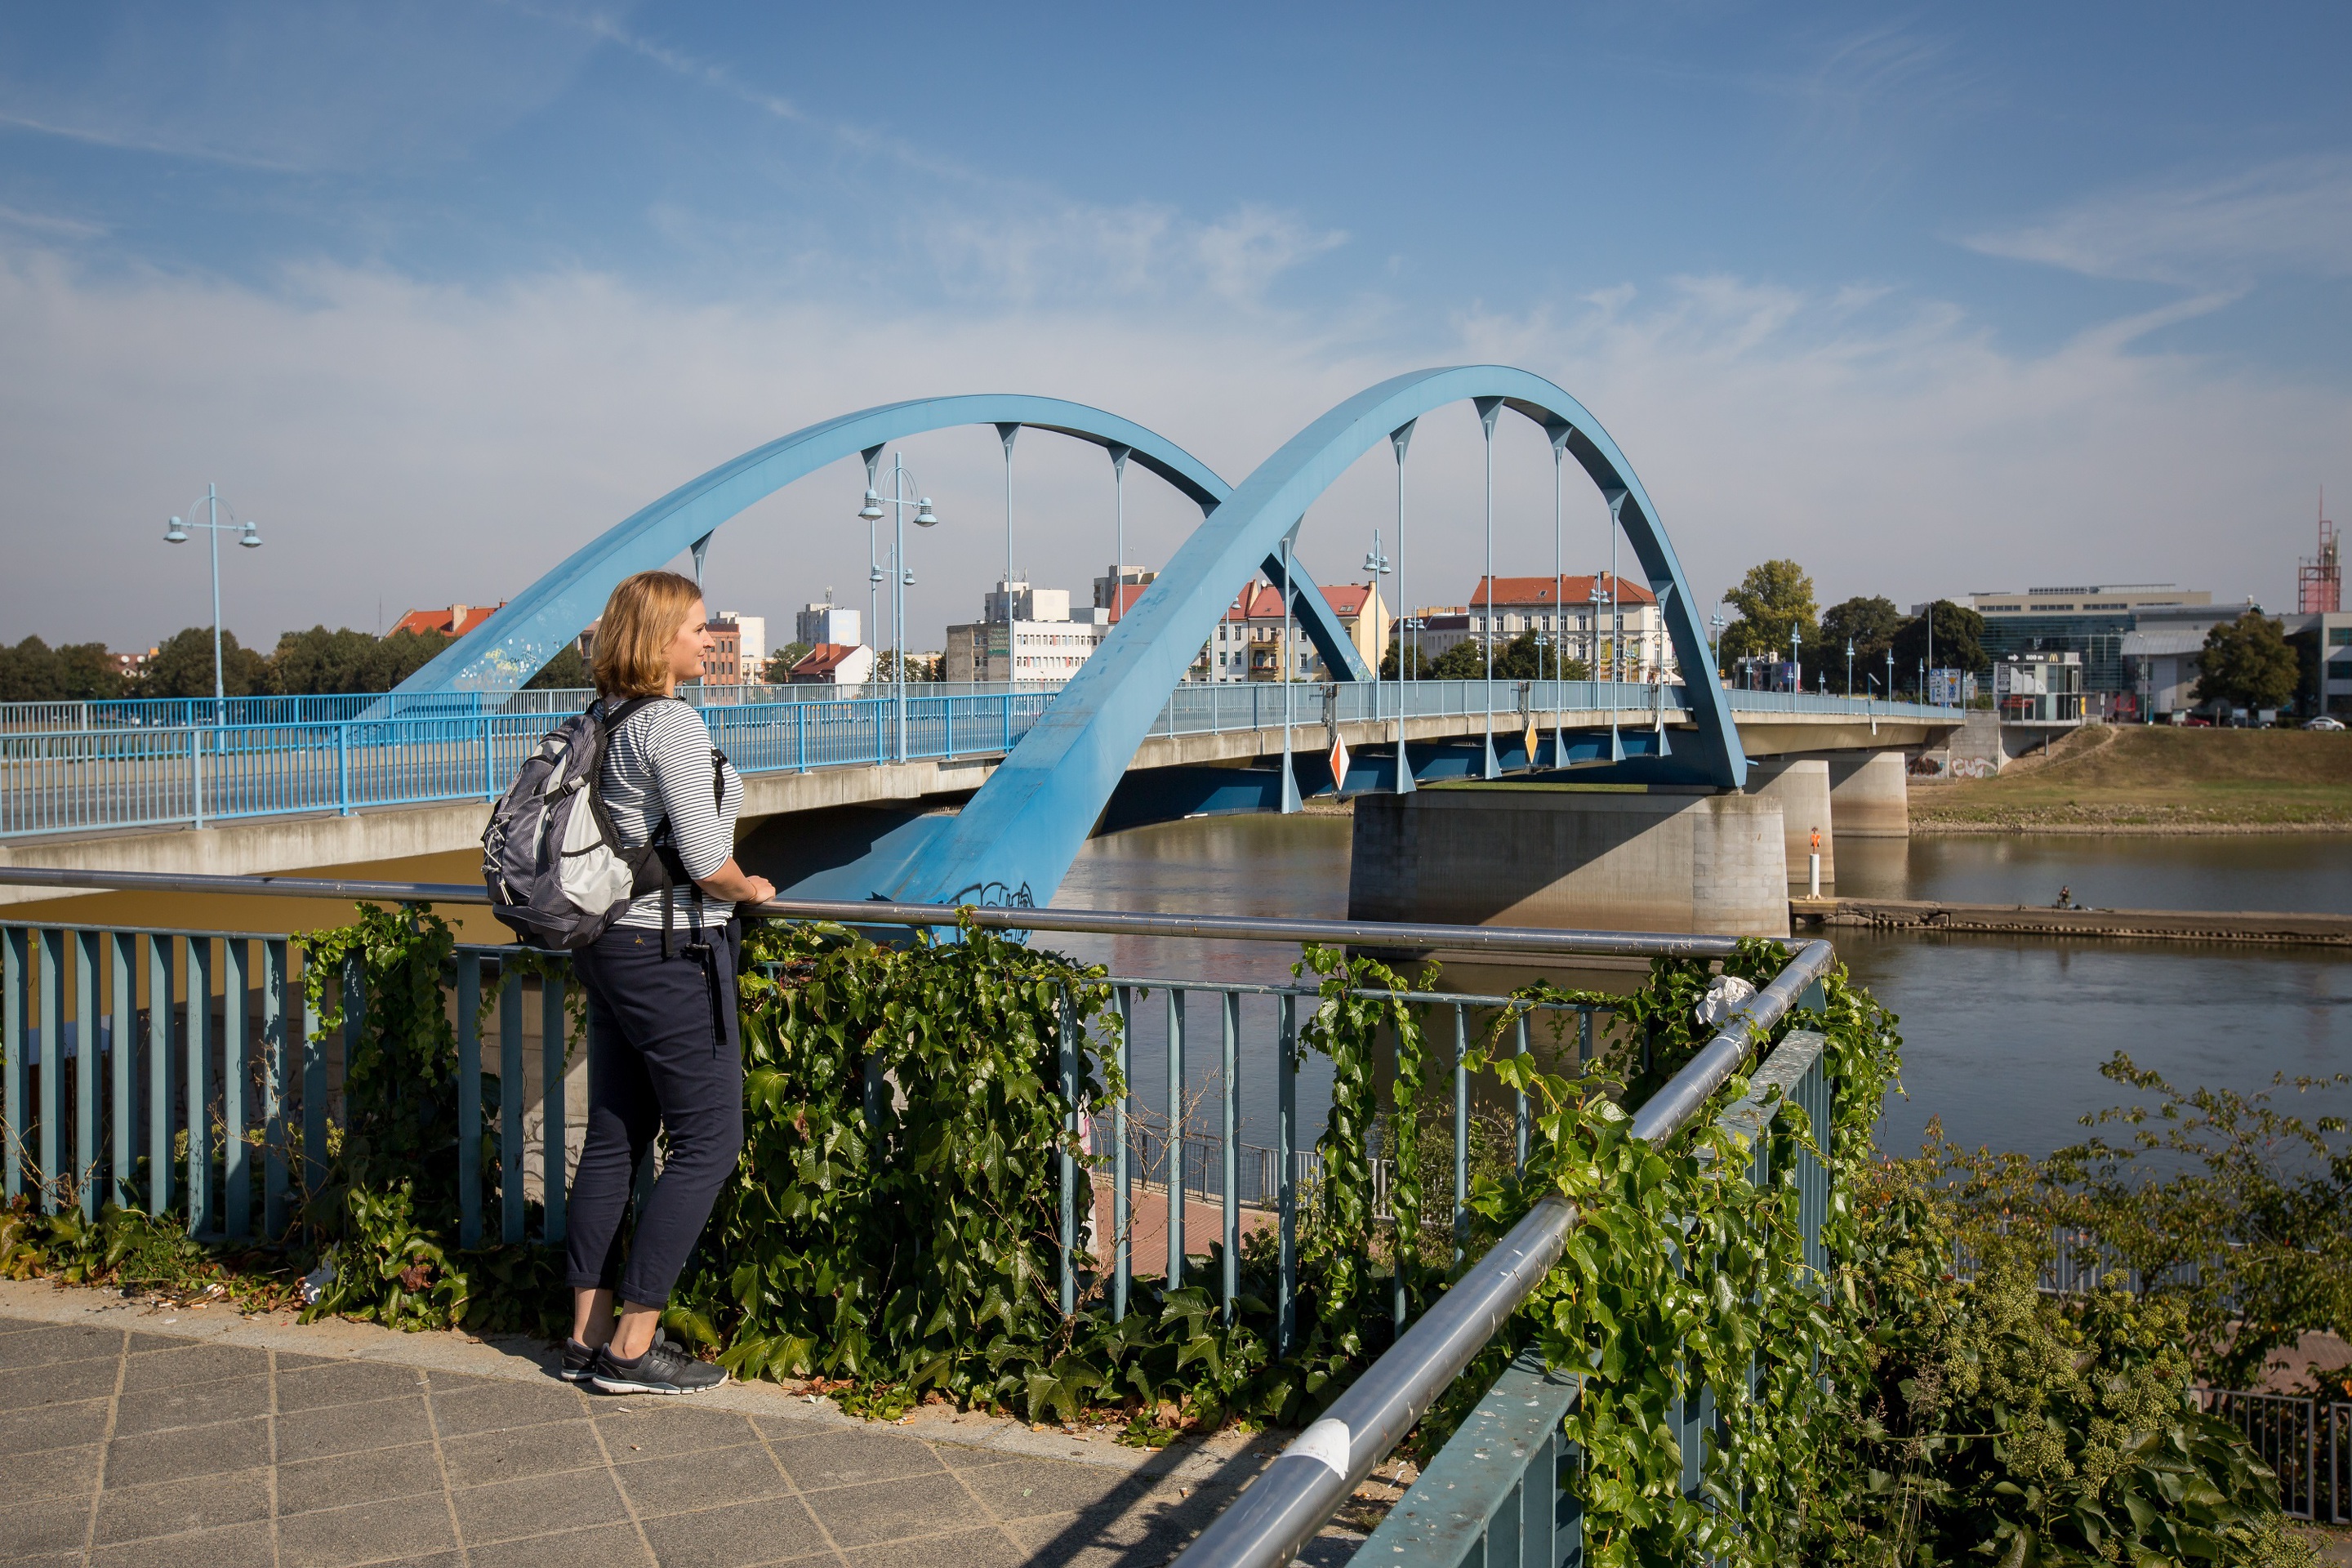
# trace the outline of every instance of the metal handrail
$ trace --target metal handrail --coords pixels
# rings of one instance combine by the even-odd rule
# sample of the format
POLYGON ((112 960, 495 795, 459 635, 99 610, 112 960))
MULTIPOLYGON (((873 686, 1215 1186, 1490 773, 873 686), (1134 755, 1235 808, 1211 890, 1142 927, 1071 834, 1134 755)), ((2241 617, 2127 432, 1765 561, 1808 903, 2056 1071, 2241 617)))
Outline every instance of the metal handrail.
MULTIPOLYGON (((1580 1214, 1562 1198, 1546 1196, 1311 1425, 1177 1558, 1178 1568, 1274 1568, 1289 1562, 1484 1348, 1555 1264, 1580 1214)), ((1635 1113, 1631 1131, 1647 1142, 1670 1136, 1685 1128, 1752 1050, 1758 1032, 1775 1024, 1825 972, 1833 954, 1826 942, 1803 943, 1774 980, 1744 1005, 1697 1056, 1635 1113)))
MULTIPOLYGON (((1570 952, 1602 955, 1721 957, 1735 952, 1738 939, 1718 936, 1211 915, 908 902, 780 899, 751 908, 753 913, 860 926, 952 927, 965 920, 983 929, 1291 942, 1402 949, 1444 949, 1496 953, 1570 952)), ((45 887, 77 891, 164 891, 487 905, 491 901, 484 886, 359 879, 113 871, 73 868, 0 867, 0 885, 45 887)))

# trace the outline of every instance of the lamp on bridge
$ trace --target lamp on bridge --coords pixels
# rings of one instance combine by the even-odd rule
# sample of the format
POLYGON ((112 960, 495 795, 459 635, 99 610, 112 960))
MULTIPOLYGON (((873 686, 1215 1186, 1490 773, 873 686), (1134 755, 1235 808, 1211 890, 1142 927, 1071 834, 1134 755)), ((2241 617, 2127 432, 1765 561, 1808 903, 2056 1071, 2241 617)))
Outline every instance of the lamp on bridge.
POLYGON ((1853 696, 1852 684, 1853 671, 1854 646, 1851 636, 1847 641, 1845 652, 1847 669, 1847 690, 1846 695, 1850 700, 1853 696))
POLYGON ((874 560, 873 526, 889 507, 894 522, 894 553, 890 579, 893 589, 893 668, 898 761, 907 760, 905 673, 907 644, 903 630, 905 607, 904 590, 916 582, 906 559, 904 529, 908 509, 914 509, 913 521, 920 528, 935 527, 939 521, 929 497, 910 497, 907 494, 908 476, 900 454, 893 451, 893 492, 886 498, 870 482, 856 517, 869 522, 870 582, 877 584, 883 579, 879 560, 874 560))
POLYGON ((216 486, 208 482, 206 494, 198 500, 206 510, 207 520, 190 525, 178 516, 169 517, 164 541, 173 545, 188 542, 190 526, 207 531, 210 536, 213 612, 215 717, 216 727, 225 726, 225 684, 223 672, 218 540, 221 531, 238 531, 240 546, 250 549, 262 546, 256 520, 221 521, 216 486))

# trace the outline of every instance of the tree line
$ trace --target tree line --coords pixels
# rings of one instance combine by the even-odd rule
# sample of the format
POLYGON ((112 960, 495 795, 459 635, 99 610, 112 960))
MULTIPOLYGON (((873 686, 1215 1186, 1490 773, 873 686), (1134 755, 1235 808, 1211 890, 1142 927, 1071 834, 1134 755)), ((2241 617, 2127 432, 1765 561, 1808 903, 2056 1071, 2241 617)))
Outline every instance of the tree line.
MULTIPOLYGON (((268 654, 244 645, 224 628, 220 645, 222 688, 227 697, 386 692, 423 668, 455 640, 443 633, 398 630, 383 637, 353 629, 317 627, 285 632, 268 654)), ((0 642, 0 700, 92 700, 130 698, 200 698, 214 695, 214 635, 208 626, 185 628, 162 642, 140 669, 126 675, 102 643, 73 644, 52 648, 36 636, 11 646, 0 642)), ((533 689, 585 687, 592 682, 577 647, 568 644, 527 684, 533 689)))

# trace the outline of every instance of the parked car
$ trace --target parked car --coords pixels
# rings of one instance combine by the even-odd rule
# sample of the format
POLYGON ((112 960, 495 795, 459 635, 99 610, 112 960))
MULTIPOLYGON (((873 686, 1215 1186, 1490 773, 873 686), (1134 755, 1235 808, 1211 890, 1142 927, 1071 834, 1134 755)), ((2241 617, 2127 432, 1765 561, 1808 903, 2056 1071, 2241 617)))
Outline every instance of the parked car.
POLYGON ((2301 727, 2307 731, 2341 731, 2347 729, 2346 723, 2333 717, 2322 715, 2305 721, 2301 727))

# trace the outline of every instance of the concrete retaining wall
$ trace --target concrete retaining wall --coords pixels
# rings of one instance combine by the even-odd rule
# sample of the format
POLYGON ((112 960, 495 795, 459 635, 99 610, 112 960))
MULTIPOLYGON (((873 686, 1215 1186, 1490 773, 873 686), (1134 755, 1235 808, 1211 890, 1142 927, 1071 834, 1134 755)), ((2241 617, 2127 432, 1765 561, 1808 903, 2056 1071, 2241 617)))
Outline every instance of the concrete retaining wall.
POLYGON ((1349 902, 1350 919, 1766 935, 1788 934, 1787 881, 1780 802, 1768 796, 1692 793, 1607 793, 1555 786, 1483 786, 1424 790, 1410 796, 1364 795, 1356 800, 1349 902))

